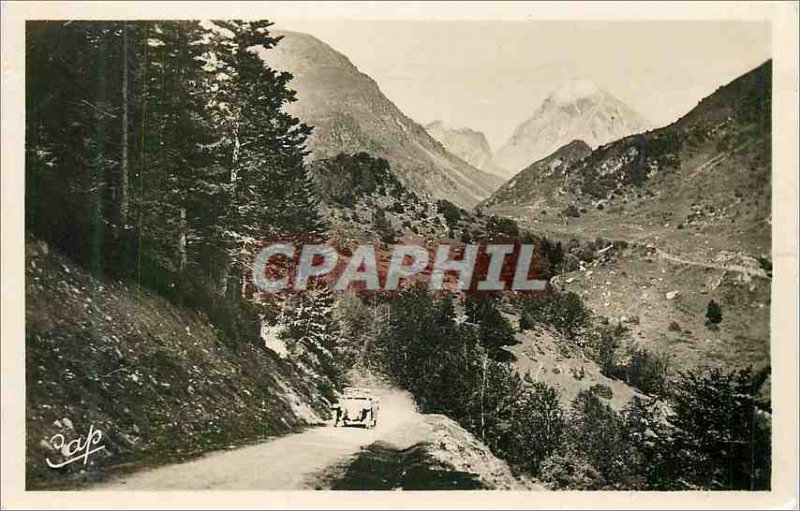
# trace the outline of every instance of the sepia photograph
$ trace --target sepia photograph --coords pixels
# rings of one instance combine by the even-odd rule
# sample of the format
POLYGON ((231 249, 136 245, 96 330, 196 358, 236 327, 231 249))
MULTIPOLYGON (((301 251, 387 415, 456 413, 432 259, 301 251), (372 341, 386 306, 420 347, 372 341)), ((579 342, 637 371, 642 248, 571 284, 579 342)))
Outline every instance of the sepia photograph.
MULTIPOLYGON (((206 4, 132 2, 138 10, 112 9, 111 3, 52 2, 15 16, 15 47, 3 43, 3 153, 3 170, 3 324, 14 301, 17 330, 3 330, 4 448, 10 421, 15 423, 15 452, 4 452, 4 477, 13 462, 24 495, 86 496, 83 506, 129 507, 138 492, 183 492, 197 501, 155 497, 148 506, 204 506, 202 493, 222 490, 292 492, 318 500, 253 505, 338 508, 361 495, 380 508, 389 490, 422 497, 408 508, 458 496, 463 507, 503 507, 506 494, 522 507, 552 505, 594 508, 590 492, 661 492, 665 499, 695 494, 697 507, 732 507, 713 495, 784 495, 766 506, 797 508, 797 465, 797 427, 797 47, 797 33, 774 19, 797 20, 798 3, 743 3, 725 16, 703 16, 702 5, 675 15, 634 2, 636 16, 582 16, 563 2, 552 15, 534 3, 407 3, 333 2, 206 4), (16 266, 7 265, 7 224, 14 216, 16 266), (20 118, 5 122, 12 99, 20 118)), ((660 497, 637 501, 639 509, 670 504, 660 497)))

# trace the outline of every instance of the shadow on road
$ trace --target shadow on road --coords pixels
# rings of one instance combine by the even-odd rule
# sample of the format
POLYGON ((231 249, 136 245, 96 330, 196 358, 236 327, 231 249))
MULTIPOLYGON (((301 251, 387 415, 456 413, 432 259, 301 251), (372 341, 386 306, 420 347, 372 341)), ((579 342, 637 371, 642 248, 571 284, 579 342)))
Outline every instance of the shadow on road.
POLYGON ((377 442, 365 448, 352 460, 345 464, 331 467, 322 474, 317 489, 343 490, 470 490, 486 488, 474 474, 458 471, 435 460, 427 453, 427 445, 423 443, 404 449, 397 449, 383 442, 377 442))

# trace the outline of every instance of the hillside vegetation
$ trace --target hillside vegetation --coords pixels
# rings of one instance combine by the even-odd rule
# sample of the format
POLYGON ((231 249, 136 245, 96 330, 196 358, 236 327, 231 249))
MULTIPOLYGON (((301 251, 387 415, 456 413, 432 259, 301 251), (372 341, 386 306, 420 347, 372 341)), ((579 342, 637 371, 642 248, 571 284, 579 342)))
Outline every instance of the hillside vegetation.
MULTIPOLYGON (((498 332, 513 334, 512 326, 497 313, 501 298, 484 298, 486 305, 461 316, 459 298, 446 294, 432 296, 421 286, 409 286, 391 300, 354 302, 344 322, 347 337, 356 338, 377 332, 364 347, 362 363, 387 374, 393 383, 411 393, 423 413, 442 414, 458 422, 519 473, 535 478, 554 489, 752 489, 769 487, 770 402, 761 392, 769 371, 744 368, 706 368, 682 371, 671 381, 666 380, 663 359, 643 349, 630 350, 621 356, 615 346, 625 329, 587 315, 574 295, 520 299, 522 315, 530 317, 517 327, 528 331, 536 323, 532 337, 553 336, 557 341, 549 346, 520 339, 527 360, 558 363, 545 369, 564 376, 557 380, 536 372, 524 361, 508 362, 507 352, 514 352, 514 339, 504 339, 498 332), (638 395, 613 379, 641 388, 646 395, 638 395)), ((404 455, 374 450, 360 460, 368 466, 387 468, 380 463, 404 464, 404 455)))
POLYGON ((624 324, 629 332, 622 345, 642 345, 672 357, 671 372, 681 367, 712 364, 768 366, 771 274, 771 62, 767 62, 706 97, 688 114, 666 127, 615 141, 589 153, 579 141, 560 149, 555 154, 529 166, 481 205, 487 212, 516 219, 521 226, 563 243, 566 257, 558 285, 578 294, 592 312, 624 324), (707 324, 706 312, 712 302, 722 309, 720 323, 707 324))
POLYGON ((330 413, 323 389, 332 385, 331 379, 301 369, 294 361, 279 358, 257 337, 236 345, 200 311, 173 303, 147 289, 110 279, 97 279, 41 241, 26 243, 26 265, 27 453, 28 489, 70 486, 96 480, 124 470, 168 462, 281 434, 323 421, 330 413), (49 439, 59 432, 69 441, 85 434, 91 424, 102 431, 106 450, 90 458, 88 464, 75 463, 57 471, 47 469, 43 459, 58 457, 49 439))

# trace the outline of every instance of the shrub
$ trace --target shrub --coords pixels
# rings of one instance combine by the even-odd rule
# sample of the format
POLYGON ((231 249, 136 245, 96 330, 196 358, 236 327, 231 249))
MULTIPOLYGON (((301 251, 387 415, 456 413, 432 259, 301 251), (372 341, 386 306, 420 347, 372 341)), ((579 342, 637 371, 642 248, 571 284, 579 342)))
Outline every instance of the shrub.
POLYGON ((514 237, 519 236, 520 232, 517 224, 514 220, 504 217, 491 216, 487 223, 487 229, 490 233, 497 234, 502 234, 514 237))
POLYGON ((759 263, 760 268, 766 272, 768 276, 772 276, 773 265, 770 256, 759 256, 757 259, 759 263))
POLYGON ((399 195, 404 189, 392 172, 387 161, 381 158, 374 158, 365 152, 353 154, 340 153, 332 158, 321 160, 314 165, 314 175, 317 192, 323 200, 348 207, 353 207, 362 198, 376 192, 386 194, 399 195))
POLYGON ((602 328, 599 333, 599 338, 595 346, 596 355, 596 359, 600 366, 601 373, 607 376, 614 376, 616 367, 616 351, 619 343, 618 338, 610 328, 602 328))
POLYGON ((499 452, 510 462, 534 474, 538 473, 543 461, 560 446, 566 425, 564 415, 559 401, 558 392, 552 387, 540 382, 524 382, 515 403, 509 414, 509 423, 499 442, 499 452))
POLYGON ((509 322, 498 310, 496 304, 497 298, 488 294, 473 295, 469 294, 465 301, 465 312, 468 320, 478 326, 480 340, 484 347, 493 354, 504 345, 516 344, 513 328, 509 322))
POLYGON ((768 414, 769 403, 760 401, 758 396, 768 377, 768 370, 754 371, 750 368, 730 370, 714 368, 681 373, 675 384, 672 394, 673 413, 668 417, 672 439, 663 449, 668 460, 661 475, 686 488, 698 487, 728 490, 763 490, 770 488, 770 431, 768 414))
POLYGON ((722 321, 722 314, 720 305, 712 299, 707 305, 706 318, 705 324, 709 327, 714 328, 722 321))
POLYGON ((443 216, 448 226, 451 227, 455 226, 461 220, 462 214, 462 209, 449 201, 443 199, 436 202, 438 212, 443 216))
POLYGON ((562 211, 562 215, 566 217, 573 217, 575 218, 580 217, 580 213, 578 209, 575 205, 570 205, 563 209, 562 211))
POLYGON ((373 217, 373 227, 378 235, 382 242, 389 244, 394 243, 396 239, 396 234, 392 226, 390 221, 386 218, 386 214, 382 208, 379 207, 374 210, 373 217))
POLYGON ((587 461, 584 455, 573 450, 568 450, 563 453, 557 453, 547 458, 542 464, 539 477, 542 482, 552 489, 561 490, 597 490, 604 487, 605 481, 599 471, 587 461))
POLYGON ((522 298, 522 308, 520 318, 520 330, 530 329, 535 323, 547 323, 553 326, 564 335, 572 336, 585 326, 589 318, 589 314, 579 296, 572 292, 549 295, 539 294, 522 298))
POLYGON ((626 475, 626 465, 628 457, 628 450, 625 440, 623 423, 619 415, 594 393, 589 391, 583 390, 576 396, 571 405, 568 417, 569 428, 564 442, 572 449, 582 454, 585 460, 603 476, 594 483, 606 485, 610 482, 625 480, 626 475))
POLYGON ((596 395, 605 399, 613 399, 613 391, 610 386, 601 383, 597 383, 589 387, 588 391, 596 395))
POLYGON ((656 353, 639 346, 634 346, 628 349, 627 363, 622 367, 617 369, 617 374, 626 382, 649 394, 660 394, 665 391, 669 366, 669 355, 656 353))

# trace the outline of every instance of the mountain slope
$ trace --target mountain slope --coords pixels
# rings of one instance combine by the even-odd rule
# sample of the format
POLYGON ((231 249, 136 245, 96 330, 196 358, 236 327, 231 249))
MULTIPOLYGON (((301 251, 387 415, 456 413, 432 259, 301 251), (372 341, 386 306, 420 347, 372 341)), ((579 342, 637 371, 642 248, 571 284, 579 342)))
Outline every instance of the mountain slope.
POLYGON ((584 80, 565 83, 552 93, 541 105, 528 120, 518 126, 506 144, 498 150, 495 156, 495 164, 505 169, 513 174, 530 164, 550 154, 560 147, 573 140, 582 140, 593 148, 631 134, 642 131, 647 127, 647 121, 632 109, 592 82, 584 80))
POLYGON ((493 212, 513 216, 544 231, 551 230, 564 233, 590 233, 613 239, 659 242, 662 249, 683 253, 710 250, 741 250, 758 254, 770 251, 771 158, 770 154, 771 62, 767 62, 720 89, 700 102, 697 107, 669 126, 642 134, 627 137, 594 150, 590 155, 559 168, 522 194, 509 194, 506 186, 487 201, 493 212))
POLYGON ((462 159, 471 165, 481 170, 503 177, 507 173, 494 165, 492 159, 492 151, 484 134, 469 128, 452 128, 438 120, 424 126, 432 137, 443 145, 446 150, 462 159))
POLYGON ((553 177, 562 168, 570 165, 591 153, 591 147, 584 142, 577 139, 559 148, 548 156, 535 162, 517 174, 480 205, 489 209, 496 204, 513 205, 524 204, 530 207, 537 197, 548 196, 543 187, 559 186, 560 181, 553 177))
POLYGON ((627 324, 631 339, 671 355, 675 368, 706 364, 769 364, 771 213, 771 62, 767 62, 714 92, 683 117, 664 128, 618 140, 594 150, 591 154, 555 168, 551 174, 526 170, 519 179, 532 174, 540 179, 528 188, 507 185, 486 201, 488 212, 513 217, 524 227, 565 243, 568 259, 574 261, 560 278, 568 290, 578 293, 592 311, 627 324), (722 308, 723 321, 711 329, 704 319, 711 299, 722 308), (620 241, 611 248, 586 248, 599 238, 620 241))
POLYGON ((341 152, 354 153, 362 151, 385 158, 410 188, 419 193, 447 199, 466 207, 472 207, 502 184, 502 179, 479 170, 448 152, 419 125, 402 113, 391 101, 386 98, 372 79, 358 70, 346 57, 310 35, 292 32, 275 32, 285 37, 276 48, 262 53, 262 57, 272 67, 290 72, 295 76, 290 85, 297 91, 298 102, 288 106, 289 112, 316 128, 309 141, 309 147, 315 157, 331 156, 341 152))
POLYGON ((28 489, 63 488, 101 479, 124 470, 190 458, 204 452, 244 444, 321 422, 329 416, 329 406, 316 387, 323 382, 303 371, 297 362, 276 356, 257 338, 238 347, 232 346, 206 316, 190 308, 178 306, 134 284, 98 279, 44 243, 33 239, 26 244, 26 376, 27 396, 26 419, 27 440, 26 459, 28 489), (105 449, 84 463, 75 463, 54 471, 45 465, 46 456, 60 463, 62 456, 52 443, 53 434, 63 434, 68 442, 85 435, 90 426, 102 431, 105 449))

